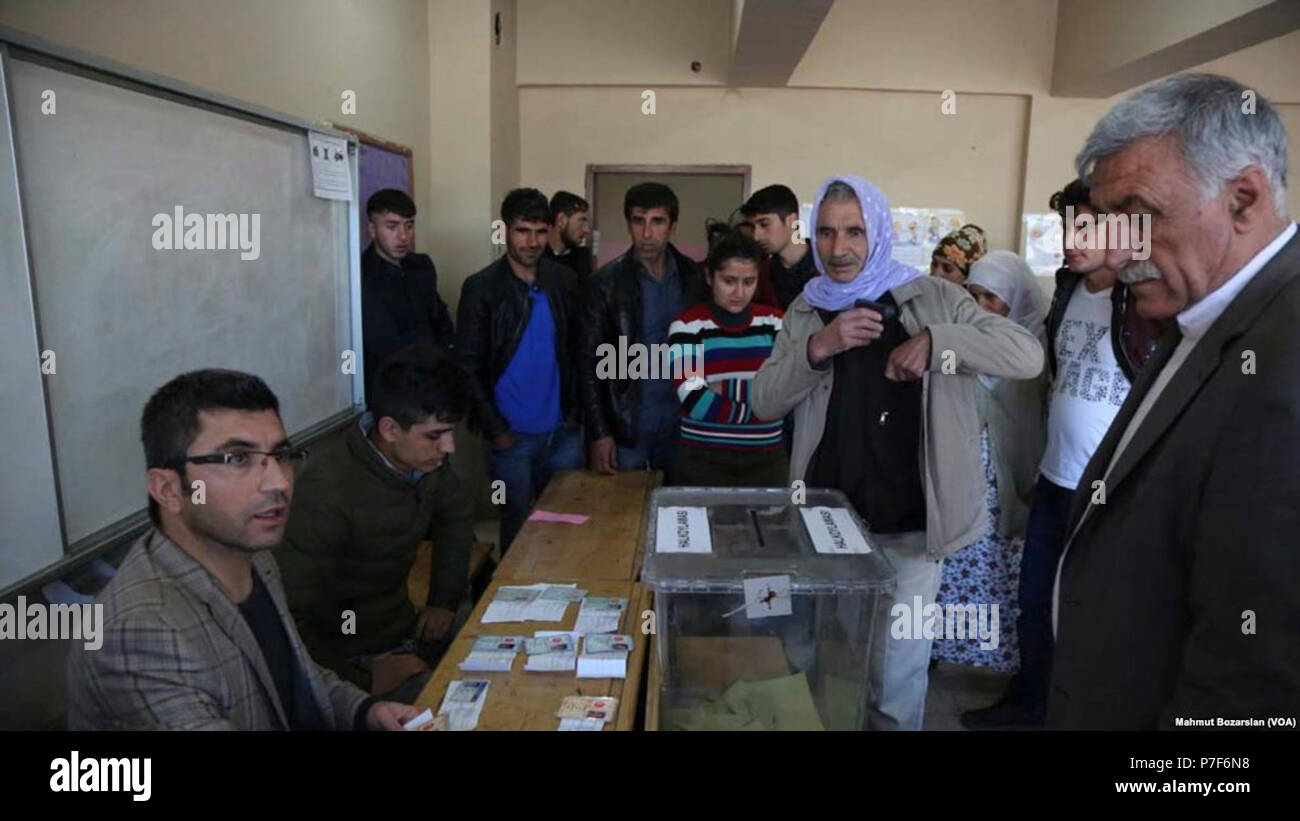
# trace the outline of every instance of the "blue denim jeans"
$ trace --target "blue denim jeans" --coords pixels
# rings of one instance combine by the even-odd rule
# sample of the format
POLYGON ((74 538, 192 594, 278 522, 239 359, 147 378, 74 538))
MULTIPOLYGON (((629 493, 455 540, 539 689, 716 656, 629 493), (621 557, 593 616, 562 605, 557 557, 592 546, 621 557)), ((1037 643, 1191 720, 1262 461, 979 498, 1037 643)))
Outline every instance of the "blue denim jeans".
MULTIPOLYGON (((932 640, 919 636, 895 639, 890 625, 886 625, 885 638, 873 648, 869 678, 872 686, 868 722, 869 728, 875 730, 921 730, 923 726, 932 640)), ((909 613, 915 606, 915 597, 920 597, 922 609, 935 601, 942 573, 943 562, 928 559, 925 554, 926 541, 924 531, 894 534, 871 534, 870 538, 886 557, 898 576, 892 603, 906 605, 909 613)), ((890 621, 894 619, 891 604, 890 621)))
POLYGON ((1057 567, 1065 541, 1065 529, 1074 492, 1039 476, 1027 524, 1025 543, 1020 566, 1018 634, 1021 664, 1008 693, 1010 698, 1033 709, 1044 709, 1047 701, 1054 641, 1051 620, 1052 597, 1057 567))
POLYGON ((504 481, 505 496, 500 525, 500 549, 503 556, 529 514, 537 497, 544 489, 554 471, 582 468, 584 455, 581 429, 577 426, 562 425, 547 433, 515 433, 515 445, 503 450, 488 449, 488 466, 491 479, 504 481))

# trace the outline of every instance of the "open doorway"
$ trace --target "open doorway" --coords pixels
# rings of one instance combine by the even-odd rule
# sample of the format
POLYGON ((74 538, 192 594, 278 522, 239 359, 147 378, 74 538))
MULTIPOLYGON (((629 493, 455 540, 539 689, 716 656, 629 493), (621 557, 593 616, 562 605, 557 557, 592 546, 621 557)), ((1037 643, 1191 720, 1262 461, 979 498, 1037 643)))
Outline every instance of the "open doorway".
POLYGON ((592 247, 597 267, 623 254, 631 245, 622 211, 624 195, 631 186, 643 182, 660 182, 672 188, 680 203, 679 219, 672 241, 681 252, 692 259, 703 260, 708 252, 705 223, 710 217, 724 221, 748 198, 750 191, 751 165, 596 165, 588 164, 586 172, 586 195, 592 213, 592 247))

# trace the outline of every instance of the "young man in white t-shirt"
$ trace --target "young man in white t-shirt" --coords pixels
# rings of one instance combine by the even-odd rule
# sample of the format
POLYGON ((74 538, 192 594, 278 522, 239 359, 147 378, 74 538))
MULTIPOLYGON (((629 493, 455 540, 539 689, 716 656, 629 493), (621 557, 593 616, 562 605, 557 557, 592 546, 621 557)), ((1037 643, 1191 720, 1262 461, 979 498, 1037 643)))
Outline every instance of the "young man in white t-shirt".
POLYGON ((1056 288, 1047 322, 1048 364, 1053 379, 1049 401, 1047 442, 1029 516, 1020 571, 1018 632, 1021 666, 1001 700, 989 707, 964 713, 960 721, 969 729, 1042 725, 1045 717, 1053 640, 1050 613, 1053 585, 1073 495, 1085 468, 1128 393, 1132 379, 1153 348, 1160 326, 1136 316, 1128 290, 1105 265, 1105 248, 1081 248, 1079 215, 1097 215, 1090 205, 1088 188, 1076 180, 1051 196, 1050 207, 1066 219, 1066 208, 1073 207, 1077 223, 1064 229, 1075 232, 1075 240, 1064 251, 1066 265, 1056 272, 1056 288))

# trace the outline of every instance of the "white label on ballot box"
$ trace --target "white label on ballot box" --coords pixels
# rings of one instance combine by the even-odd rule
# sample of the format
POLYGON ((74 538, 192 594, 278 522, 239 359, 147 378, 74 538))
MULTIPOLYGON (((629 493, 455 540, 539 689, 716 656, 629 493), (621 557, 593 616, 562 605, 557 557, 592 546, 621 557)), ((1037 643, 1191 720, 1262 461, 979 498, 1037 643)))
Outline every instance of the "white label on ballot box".
POLYGON ((854 522, 848 509, 840 507, 835 508, 825 507, 799 508, 816 552, 823 554, 866 554, 872 552, 854 522))
POLYGON ((711 553, 711 542, 706 507, 679 507, 671 506, 658 509, 656 535, 656 553, 711 553))

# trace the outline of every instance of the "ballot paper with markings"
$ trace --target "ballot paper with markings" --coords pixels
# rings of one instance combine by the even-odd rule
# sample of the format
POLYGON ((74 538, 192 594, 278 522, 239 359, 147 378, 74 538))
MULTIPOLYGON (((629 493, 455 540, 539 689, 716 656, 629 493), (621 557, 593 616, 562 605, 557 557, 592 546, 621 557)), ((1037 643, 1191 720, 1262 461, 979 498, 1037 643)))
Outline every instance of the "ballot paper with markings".
POLYGON ((524 636, 484 635, 476 638, 467 656, 458 666, 462 671, 473 672, 509 672, 517 654, 524 645, 525 640, 524 636))
POLYGON ((566 672, 574 670, 577 656, 578 634, 559 631, 538 631, 533 638, 526 640, 525 647, 528 654, 524 669, 530 672, 566 672))
POLYGON ((454 731, 464 731, 473 730, 477 725, 490 684, 487 680, 452 680, 437 713, 446 716, 448 729, 454 731))
POLYGON ((870 553, 871 549, 864 538, 846 507, 801 507, 799 509, 816 553, 845 555, 870 553))
POLYGON ((569 602, 582 600, 587 591, 577 589, 576 584, 555 585, 544 583, 523 586, 501 586, 487 607, 481 620, 482 624, 509 622, 538 621, 558 621, 563 619, 569 602))
POLYGON ((712 552, 711 538, 706 507, 666 506, 658 510, 656 524, 656 553, 700 553, 707 554, 712 552))
POLYGON ((604 634, 592 634, 584 637, 583 651, 577 660, 577 678, 626 678, 628 657, 633 647, 632 636, 604 634))
POLYGON ((628 598, 610 597, 593 597, 584 599, 579 611, 574 631, 584 635, 594 633, 613 633, 617 631, 628 602, 628 598))

